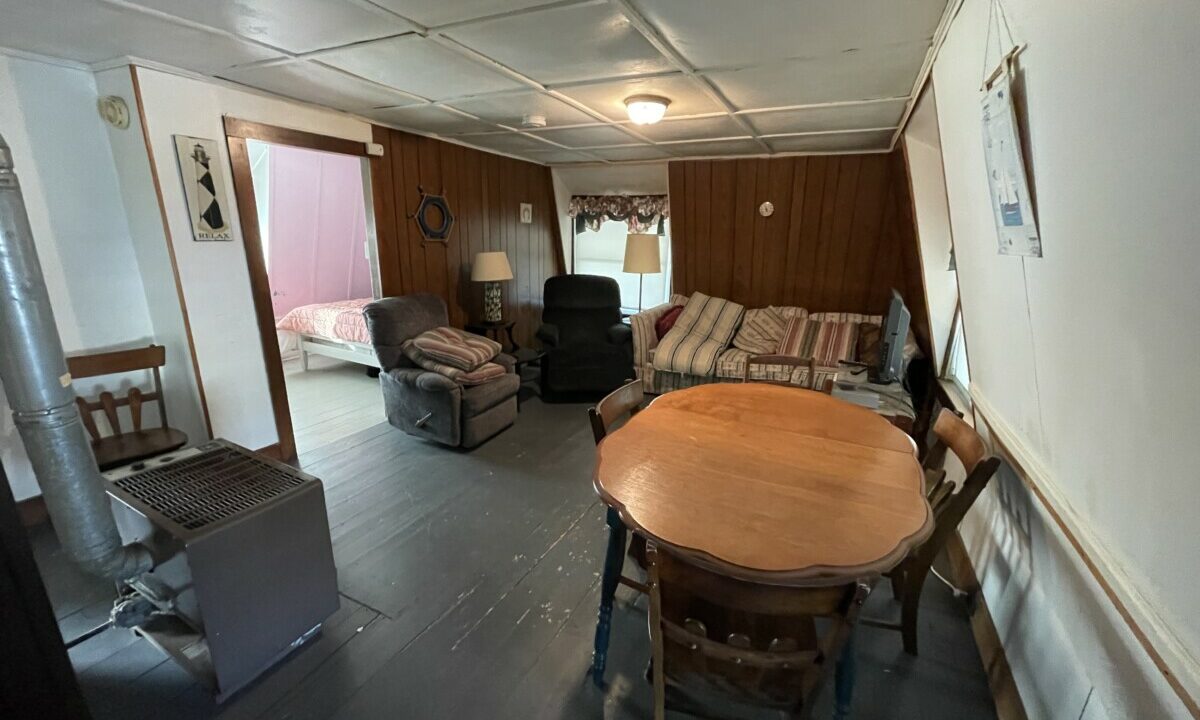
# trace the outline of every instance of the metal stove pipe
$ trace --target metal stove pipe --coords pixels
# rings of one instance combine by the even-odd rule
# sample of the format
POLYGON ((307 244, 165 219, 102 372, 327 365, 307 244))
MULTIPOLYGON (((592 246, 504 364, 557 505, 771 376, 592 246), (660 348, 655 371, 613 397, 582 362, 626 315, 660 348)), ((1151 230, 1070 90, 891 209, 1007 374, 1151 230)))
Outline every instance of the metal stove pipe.
POLYGON ((111 505, 77 409, 64 355, 9 147, 0 135, 0 377, 18 429, 41 488, 62 546, 88 572, 113 580, 128 580, 149 570, 155 565, 148 549, 140 544, 123 546, 111 510, 111 505))

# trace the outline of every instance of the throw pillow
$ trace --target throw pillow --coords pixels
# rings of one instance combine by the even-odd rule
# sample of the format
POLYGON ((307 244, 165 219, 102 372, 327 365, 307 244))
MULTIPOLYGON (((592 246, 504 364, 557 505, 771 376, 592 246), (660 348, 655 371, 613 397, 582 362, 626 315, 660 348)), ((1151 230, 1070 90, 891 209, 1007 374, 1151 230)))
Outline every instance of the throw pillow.
POLYGON ((672 328, 661 340, 654 356, 654 367, 660 370, 706 376, 711 376, 714 372, 717 356, 727 348, 743 316, 744 309, 742 305, 723 299, 711 297, 696 291, 689 299, 687 304, 672 328))
POLYGON ((733 346, 753 354, 775 354, 779 348, 787 322, 779 308, 772 307, 746 310, 745 318, 732 341, 733 346))
MULTIPOLYGON (((416 347, 427 357, 435 362, 465 371, 471 371, 495 357, 501 350, 501 345, 491 339, 446 326, 426 331, 403 343, 402 348, 407 355, 409 347, 416 347)), ((417 362, 410 354, 410 359, 417 362)))
POLYGON ((677 305, 672 307, 655 322, 655 334, 660 341, 675 324, 679 316, 685 308, 681 305, 677 305))

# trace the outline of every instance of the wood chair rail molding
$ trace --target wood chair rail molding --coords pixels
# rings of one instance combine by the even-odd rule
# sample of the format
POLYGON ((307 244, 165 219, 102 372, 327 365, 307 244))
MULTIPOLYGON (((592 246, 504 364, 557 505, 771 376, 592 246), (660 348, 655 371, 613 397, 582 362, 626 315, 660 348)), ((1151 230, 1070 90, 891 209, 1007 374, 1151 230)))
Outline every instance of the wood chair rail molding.
POLYGON ((776 585, 833 585, 877 575, 894 567, 933 531, 933 517, 924 495, 924 478, 912 439, 877 414, 817 392, 765 384, 709 384, 661 396, 600 443, 594 481, 597 492, 632 529, 701 565, 743 580, 776 585))
POLYGON ((186 338, 196 388, 208 438, 214 437, 212 421, 194 339, 189 312, 184 292, 161 183, 145 112, 138 73, 138 65, 129 65, 130 78, 136 105, 137 113, 149 167, 149 173, 159 210, 159 217, 180 310, 180 314, 186 338))

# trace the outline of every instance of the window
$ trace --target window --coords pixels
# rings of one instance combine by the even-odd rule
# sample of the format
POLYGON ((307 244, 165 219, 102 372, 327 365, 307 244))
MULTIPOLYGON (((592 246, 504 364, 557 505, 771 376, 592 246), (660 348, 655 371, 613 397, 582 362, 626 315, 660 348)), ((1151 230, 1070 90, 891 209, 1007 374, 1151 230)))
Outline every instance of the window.
POLYGON ((664 233, 660 238, 660 250, 661 272, 654 274, 646 274, 641 279, 637 273, 626 273, 622 271, 626 239, 629 232, 627 222, 610 220, 602 223, 598 231, 585 230, 574 233, 573 256, 573 272, 581 274, 590 274, 611 277, 617 281, 621 290, 621 302, 623 309, 629 312, 637 312, 639 308, 647 308, 664 303, 669 299, 671 262, 670 253, 670 220, 664 220, 664 233), (639 281, 642 285, 641 300, 639 304, 639 281))
POLYGON ((954 381, 959 387, 965 397, 970 384, 965 338, 963 328, 961 305, 956 308, 954 322, 952 328, 943 376, 947 379, 954 381))

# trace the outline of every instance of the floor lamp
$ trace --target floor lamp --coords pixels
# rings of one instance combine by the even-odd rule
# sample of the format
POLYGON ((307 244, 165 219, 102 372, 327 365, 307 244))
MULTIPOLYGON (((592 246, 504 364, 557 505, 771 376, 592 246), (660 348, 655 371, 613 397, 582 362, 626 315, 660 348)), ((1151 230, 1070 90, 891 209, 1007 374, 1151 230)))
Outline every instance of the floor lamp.
POLYGON ((639 273, 639 283, 638 312, 642 312, 642 293, 644 278, 644 274, 662 272, 659 247, 660 239, 658 235, 652 234, 638 234, 632 233, 627 235, 624 258, 623 271, 627 273, 639 273))

